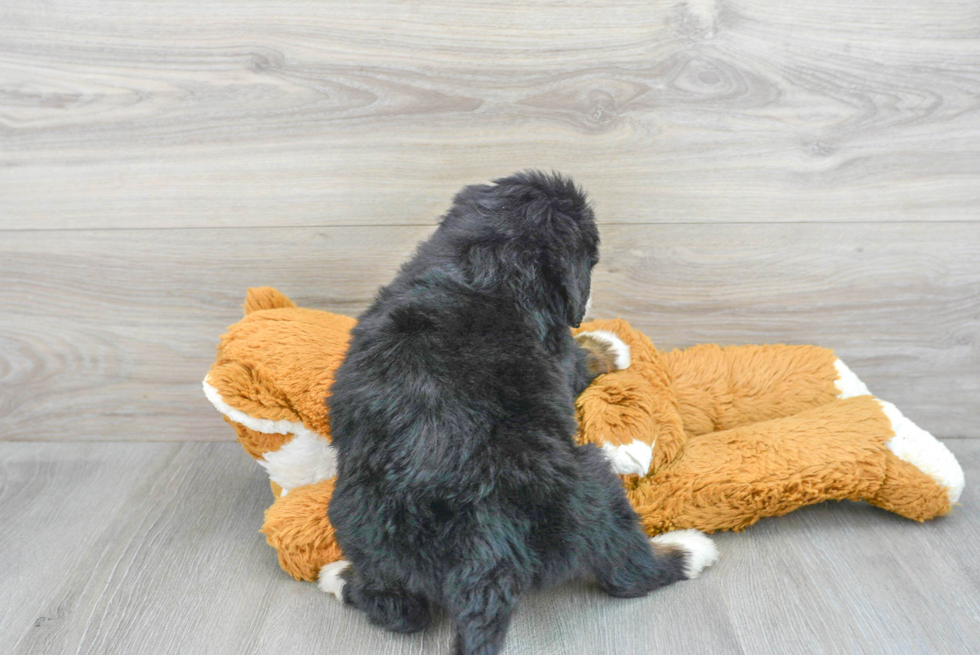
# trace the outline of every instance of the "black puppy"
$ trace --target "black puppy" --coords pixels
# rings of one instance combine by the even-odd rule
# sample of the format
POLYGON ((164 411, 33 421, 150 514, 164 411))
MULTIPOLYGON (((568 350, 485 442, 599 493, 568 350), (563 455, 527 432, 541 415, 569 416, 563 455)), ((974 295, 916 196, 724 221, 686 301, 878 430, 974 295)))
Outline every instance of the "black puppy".
POLYGON ((375 623, 402 633, 424 628, 433 605, 442 605, 455 623, 457 653, 498 653, 518 597, 531 587, 591 573, 605 592, 618 597, 639 597, 660 586, 696 575, 715 555, 710 539, 691 531, 651 546, 601 450, 572 442, 577 430, 573 401, 592 379, 587 353, 569 334, 585 315, 592 269, 598 261, 598 230, 585 196, 567 178, 528 171, 485 185, 464 187, 437 229, 361 317, 329 397, 331 430, 338 455, 338 477, 328 515, 347 560, 324 568, 320 585, 366 612, 375 623))

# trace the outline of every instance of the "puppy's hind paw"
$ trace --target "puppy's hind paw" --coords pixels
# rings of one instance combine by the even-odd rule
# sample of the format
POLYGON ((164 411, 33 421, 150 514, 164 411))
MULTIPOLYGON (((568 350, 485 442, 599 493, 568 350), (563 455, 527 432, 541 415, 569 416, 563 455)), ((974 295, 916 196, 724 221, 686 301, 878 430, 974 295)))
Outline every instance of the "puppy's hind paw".
POLYGON ((668 532, 657 536, 651 539, 651 543, 658 549, 662 551, 682 551, 684 558, 684 575, 689 579, 697 578, 703 569, 717 562, 719 556, 718 551, 713 541, 702 532, 691 529, 668 532))
POLYGON ((325 565, 320 570, 317 585, 322 592, 334 595, 338 600, 343 601, 343 589, 346 583, 343 573, 351 566, 347 560, 339 560, 325 565))
POLYGON ((578 333, 575 338, 579 345, 589 352, 589 363, 594 373, 602 373, 629 368, 631 362, 630 347, 612 332, 605 330, 595 330, 578 333))

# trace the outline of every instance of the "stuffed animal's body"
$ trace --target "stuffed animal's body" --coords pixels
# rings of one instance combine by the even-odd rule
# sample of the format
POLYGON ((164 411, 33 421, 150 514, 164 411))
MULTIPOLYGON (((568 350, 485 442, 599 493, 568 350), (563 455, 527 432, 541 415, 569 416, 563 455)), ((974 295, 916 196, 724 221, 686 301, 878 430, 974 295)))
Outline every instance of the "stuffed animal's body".
MULTIPOLYGON (((581 442, 593 442, 605 451, 615 471, 623 477, 629 499, 650 536, 676 529, 739 530, 766 516, 776 516, 823 500, 861 500, 920 522, 949 512, 964 487, 963 473, 954 456, 934 437, 908 420, 892 405, 874 398, 860 380, 827 348, 782 345, 723 347, 706 345, 664 353, 623 320, 588 322, 574 332, 600 341, 612 332, 630 347, 630 367, 598 377, 577 400, 581 442)), ((217 360, 204 382, 205 394, 235 429, 242 446, 268 471, 276 500, 267 511, 263 532, 278 554, 281 566, 296 579, 316 581, 322 568, 342 558, 326 516, 335 472, 325 400, 355 322, 352 318, 298 307, 275 289, 261 288, 248 290, 246 316, 222 337, 217 360)))

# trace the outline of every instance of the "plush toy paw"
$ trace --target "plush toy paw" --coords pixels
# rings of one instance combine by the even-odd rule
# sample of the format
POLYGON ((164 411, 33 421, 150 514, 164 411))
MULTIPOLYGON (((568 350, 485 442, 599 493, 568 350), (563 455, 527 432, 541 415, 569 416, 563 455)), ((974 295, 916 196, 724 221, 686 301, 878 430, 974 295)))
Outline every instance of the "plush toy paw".
POLYGON ((588 363, 590 371, 596 375, 629 368, 631 362, 630 347, 612 332, 604 330, 580 332, 575 338, 579 345, 588 351, 588 363))
POLYGON ((950 504, 957 503, 965 485, 964 472, 955 457, 942 442, 904 416, 893 404, 878 400, 883 412, 891 423, 894 436, 886 442, 887 448, 899 458, 913 465, 947 490, 950 504))
POLYGON ((653 457, 653 446, 639 440, 635 440, 629 444, 615 445, 607 443, 601 445, 601 450, 609 461, 614 472, 618 475, 636 475, 642 477, 649 472, 653 457))
POLYGON ((703 569, 717 562, 719 554, 714 542, 702 532, 691 529, 673 531, 661 534, 651 539, 652 544, 676 548, 684 551, 684 569, 685 575, 689 580, 698 577, 703 569))
POLYGON ((324 565, 321 569, 319 575, 317 584, 321 591, 335 596, 338 600, 343 601, 343 589, 346 583, 343 573, 349 568, 350 564, 347 560, 340 560, 324 565))

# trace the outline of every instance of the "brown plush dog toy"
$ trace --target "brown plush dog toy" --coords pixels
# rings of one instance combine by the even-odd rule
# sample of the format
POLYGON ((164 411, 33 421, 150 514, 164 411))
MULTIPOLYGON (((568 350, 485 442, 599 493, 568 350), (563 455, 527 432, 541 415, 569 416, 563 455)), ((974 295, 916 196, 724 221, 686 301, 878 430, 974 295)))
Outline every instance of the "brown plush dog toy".
MULTIPOLYGON (((802 506, 833 499, 861 500, 919 522, 948 513, 964 487, 963 471, 945 445, 904 417, 894 406, 871 396, 866 386, 829 350, 812 346, 696 346, 682 351, 662 352, 624 320, 590 321, 574 331, 580 344, 616 363, 577 398, 580 443, 594 443, 605 451, 615 471, 623 476, 629 498, 650 536, 677 529, 740 530, 767 516, 779 516, 802 506)), ((335 465, 325 401, 336 369, 343 359, 354 318, 301 308, 273 288, 248 289, 244 317, 221 338, 217 360, 204 381, 204 393, 236 431, 242 447, 268 471, 276 501, 267 509, 262 532, 278 554, 281 567, 296 579, 316 581, 322 568, 342 558, 326 514, 334 482, 335 465)))

